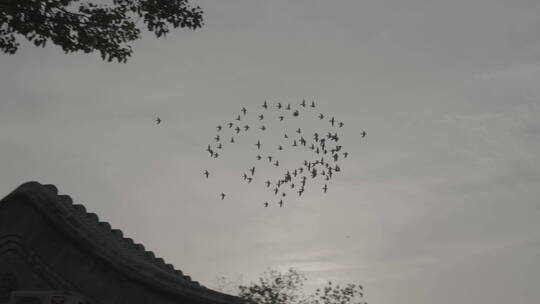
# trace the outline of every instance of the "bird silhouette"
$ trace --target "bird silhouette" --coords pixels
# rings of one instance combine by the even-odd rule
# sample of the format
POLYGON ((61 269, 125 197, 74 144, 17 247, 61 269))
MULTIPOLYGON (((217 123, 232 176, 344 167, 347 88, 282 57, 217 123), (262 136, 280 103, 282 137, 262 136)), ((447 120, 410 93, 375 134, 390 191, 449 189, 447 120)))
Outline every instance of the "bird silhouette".
POLYGON ((250 177, 248 177, 247 180, 248 183, 251 183, 252 182, 252 178, 250 177))
POLYGON ((343 127, 344 123, 343 122, 339 122, 338 125, 339 128, 343 127))
POLYGON ((263 120, 264 119, 264 115, 261 114, 258 116, 259 120, 263 120))
POLYGON ((279 162, 277 159, 274 164, 274 166, 277 166, 275 167, 279 166, 279 162))
POLYGON ((247 109, 244 107, 243 106, 241 110, 244 116, 245 114, 246 116, 247 109))
POLYGON ((267 157, 270 163, 272 160, 272 156, 267 156, 267 157))
POLYGON ((282 108, 281 102, 280 104, 279 101, 277 104, 277 108, 280 109, 282 108))
POLYGON ((251 175, 254 175, 255 171, 255 167, 254 166, 249 170, 251 171, 251 175))
POLYGON ((301 134, 301 129, 299 128, 295 131, 299 134, 301 134))
POLYGON ((291 107, 289 103, 286 108, 286 110, 291 110, 291 107))
POLYGON ((343 157, 346 158, 347 158, 348 154, 348 152, 343 152, 343 157))
POLYGON ((213 155, 214 157, 215 158, 216 158, 220 155, 216 152, 215 151, 213 155))
POLYGON ((223 201, 226 195, 224 194, 226 193, 221 193, 220 196, 221 194, 221 198, 223 201))
POLYGON ((260 150, 261 145, 260 141, 257 141, 256 145, 258 150, 259 148, 260 150))
POLYGON ((324 190, 324 193, 326 193, 328 189, 327 185, 326 183, 322 189, 324 190))
POLYGON ((266 183, 267 189, 270 185, 272 183, 268 180, 264 183, 266 183))
POLYGON ((306 107, 306 103, 304 98, 301 104, 301 106, 305 108, 306 107))
POLYGON ((296 110, 294 111, 293 112, 293 116, 295 117, 299 116, 299 112, 300 111, 296 110))
POLYGON ((244 128, 245 131, 248 131, 249 127, 248 125, 245 125, 244 128))
POLYGON ((217 129, 218 132, 221 131, 222 127, 223 126, 219 125, 218 124, 217 129))
POLYGON ((280 144, 278 147, 278 150, 283 150, 283 148, 280 144))
POLYGON ((285 133, 284 138, 287 139, 288 137, 287 133, 286 135, 285 133))
POLYGON ((294 140, 292 146, 295 147, 297 146, 297 144, 296 140, 294 140))
POLYGON ((319 117, 320 121, 321 120, 325 117, 324 116, 321 112, 318 117, 319 117))
POLYGON ((241 117, 239 114, 236 119, 238 121, 242 120, 241 119, 241 117))
POLYGON ((283 205, 283 200, 280 200, 279 203, 280 209, 283 205))
POLYGON ((234 124, 230 122, 229 124, 228 122, 228 127, 231 128, 232 128, 232 127, 234 124))
POLYGON ((267 202, 265 202, 264 205, 264 207, 268 207, 269 203, 267 202))
POLYGON ((239 133, 241 129, 237 126, 235 129, 236 133, 238 134, 239 133))
POLYGON ((265 109, 269 108, 268 107, 266 99, 263 103, 262 107, 265 109))
POLYGON ((257 160, 261 160, 262 156, 261 155, 257 155, 256 158, 257 160))
POLYGON ((160 117, 157 117, 156 120, 156 124, 160 125, 158 124, 160 124, 162 120, 161 121, 160 117))
POLYGON ((276 196, 279 190, 277 187, 275 188, 274 189, 274 193, 276 196))
POLYGON ((215 148, 222 149, 222 143, 218 143, 220 144, 215 148))
POLYGON ((209 173, 206 169, 204 172, 204 174, 208 180, 209 174, 209 173))
POLYGON ((217 141, 215 142, 219 142, 220 138, 220 137, 221 136, 217 135, 213 138, 217 141))
POLYGON ((244 180, 247 180, 248 177, 246 173, 245 174, 244 172, 242 176, 244 180))
POLYGON ((284 116, 279 116, 280 121, 283 121, 284 120, 284 116))
POLYGON ((259 128, 263 131, 267 130, 266 129, 266 127, 264 125, 259 128))
POLYGON ((231 136, 230 143, 234 143, 234 138, 232 137, 231 136))
POLYGON ((332 117, 329 122, 330 122, 332 126, 334 126, 335 120, 335 119, 336 118, 332 117))
POLYGON ((315 108, 315 104, 313 100, 310 106, 313 108, 315 108))
POLYGON ((363 138, 368 134, 364 131, 361 133, 362 137, 363 138))

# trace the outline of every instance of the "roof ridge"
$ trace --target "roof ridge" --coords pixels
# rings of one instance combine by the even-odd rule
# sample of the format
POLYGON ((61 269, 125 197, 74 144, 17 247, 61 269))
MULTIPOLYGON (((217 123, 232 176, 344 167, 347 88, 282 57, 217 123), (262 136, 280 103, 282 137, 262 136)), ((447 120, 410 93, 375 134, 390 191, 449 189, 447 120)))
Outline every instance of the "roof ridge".
POLYGON ((75 212, 89 220, 108 234, 113 237, 120 240, 127 249, 137 253, 152 264, 169 273, 175 275, 196 286, 206 288, 198 282, 192 280, 190 276, 184 275, 182 271, 178 269, 175 269, 173 265, 166 263, 164 259, 160 257, 156 257, 153 251, 147 251, 143 244, 135 243, 133 239, 125 236, 121 229, 113 229, 111 225, 107 222, 103 222, 99 221, 99 217, 96 213, 88 212, 85 206, 81 203, 74 203, 73 199, 69 195, 63 194, 59 194, 58 188, 54 185, 50 184, 41 184, 36 182, 51 193, 70 211, 75 212))

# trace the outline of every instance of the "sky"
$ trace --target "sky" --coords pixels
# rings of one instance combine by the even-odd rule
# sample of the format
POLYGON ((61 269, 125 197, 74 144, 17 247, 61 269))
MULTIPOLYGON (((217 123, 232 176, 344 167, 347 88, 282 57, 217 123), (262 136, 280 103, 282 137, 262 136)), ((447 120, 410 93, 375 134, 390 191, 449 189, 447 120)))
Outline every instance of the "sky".
MULTIPOLYGON (((175 30, 162 40, 145 33, 134 45, 134 54, 127 64, 106 63, 96 54, 65 54, 56 46, 38 48, 23 42, 16 55, 0 55, 0 196, 4 196, 24 182, 32 180, 53 184, 92 212, 207 287, 214 288, 220 275, 247 284, 269 267, 285 270, 293 266, 306 274, 308 289, 328 281, 363 284, 368 303, 386 304, 401 303, 538 303, 540 276, 540 68, 540 2, 523 0, 402 0, 330 1, 192 0, 204 9, 205 26, 197 31, 175 30), (262 202, 273 197, 260 184, 266 171, 262 170, 259 186, 243 183, 240 175, 255 162, 253 141, 240 142, 214 161, 205 150, 216 134, 216 126, 233 119, 244 105, 251 116, 262 111, 262 101, 298 104, 303 99, 317 102, 317 111, 344 121, 340 141, 351 156, 341 162, 342 171, 332 179, 326 194, 316 187, 280 208, 274 204, 264 209, 262 202), (207 181, 201 172, 208 169, 212 175, 207 181), (227 190, 227 198, 221 201, 217 194, 227 190), (155 124, 156 115, 162 119, 160 126, 155 124)), ((296 123, 304 129, 317 128, 320 122, 301 117, 296 123)))

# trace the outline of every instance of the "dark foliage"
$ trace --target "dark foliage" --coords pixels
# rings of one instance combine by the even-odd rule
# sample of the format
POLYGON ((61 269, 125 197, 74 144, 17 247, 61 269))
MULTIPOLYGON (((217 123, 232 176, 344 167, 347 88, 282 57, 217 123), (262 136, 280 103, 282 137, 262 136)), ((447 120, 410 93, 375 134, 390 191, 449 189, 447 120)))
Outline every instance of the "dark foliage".
POLYGON ((87 53, 99 51, 103 60, 125 62, 132 53, 131 42, 140 38, 141 31, 138 26, 139 21, 143 22, 145 28, 159 37, 163 37, 173 28, 179 28, 197 29, 203 25, 202 12, 200 7, 191 7, 187 0, 114 0, 108 5, 76 0, 0 0, 0 51, 9 54, 15 54, 19 45, 17 38, 21 36, 32 42, 37 46, 44 46, 49 41, 61 47, 66 53, 81 51, 87 53))
POLYGON ((363 299, 363 288, 361 285, 349 284, 344 287, 327 282, 326 286, 321 289, 317 289, 314 294, 306 295, 302 291, 306 277, 298 271, 294 269, 290 269, 285 273, 281 273, 275 270, 270 269, 260 277, 258 282, 247 285, 241 285, 237 287, 239 297, 243 299, 248 304, 367 304, 363 299))

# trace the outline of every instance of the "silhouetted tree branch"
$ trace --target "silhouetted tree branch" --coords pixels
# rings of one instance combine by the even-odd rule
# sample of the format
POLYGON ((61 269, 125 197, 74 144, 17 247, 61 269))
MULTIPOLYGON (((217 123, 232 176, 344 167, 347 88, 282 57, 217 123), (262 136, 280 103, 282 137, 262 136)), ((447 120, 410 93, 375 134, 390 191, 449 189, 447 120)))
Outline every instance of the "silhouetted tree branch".
MULTIPOLYGON (((285 273, 281 273, 275 270, 270 269, 259 278, 258 282, 247 285, 240 285, 234 289, 238 291, 237 295, 249 304, 367 304, 363 299, 363 286, 354 284, 348 284, 344 287, 327 282, 326 286, 321 289, 317 289, 314 294, 306 295, 303 292, 303 288, 306 277, 297 270, 291 268, 285 273)), ((220 278, 220 285, 225 286, 227 290, 231 290, 231 286, 225 282, 224 278, 220 278)))
POLYGON ((173 28, 186 28, 195 30, 203 25, 202 11, 200 7, 191 7, 187 0, 114 0, 108 5, 99 4, 77 0, 0 0, 0 51, 7 54, 13 54, 17 52, 19 45, 17 38, 21 36, 32 42, 37 46, 44 46, 49 41, 61 47, 65 53, 81 51, 87 53, 98 51, 104 60, 111 61, 125 62, 132 54, 131 42, 140 38, 141 31, 137 26, 138 20, 143 20, 145 27, 157 37, 165 36, 173 28))

